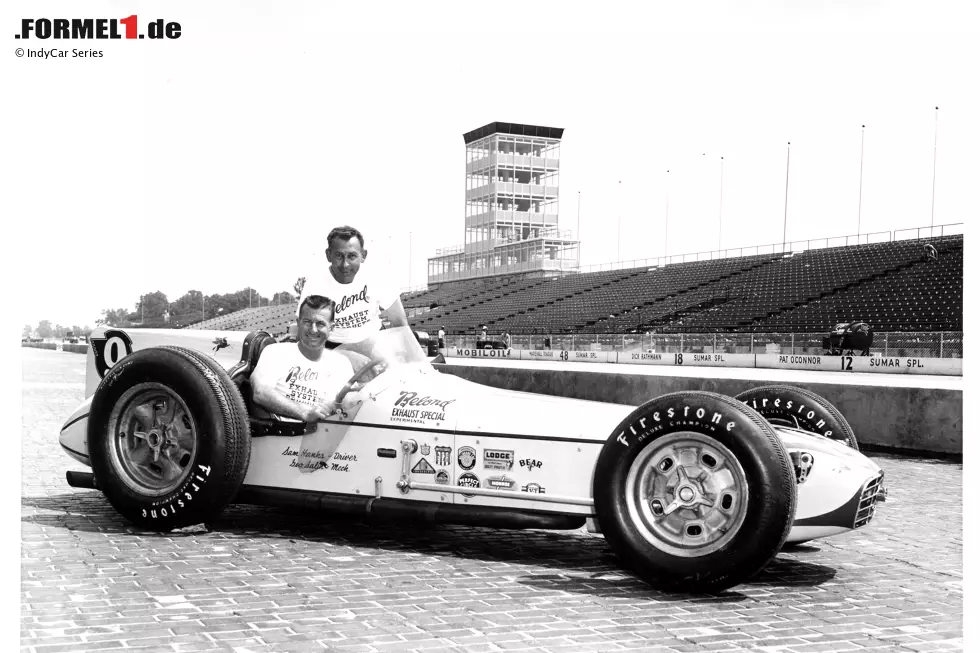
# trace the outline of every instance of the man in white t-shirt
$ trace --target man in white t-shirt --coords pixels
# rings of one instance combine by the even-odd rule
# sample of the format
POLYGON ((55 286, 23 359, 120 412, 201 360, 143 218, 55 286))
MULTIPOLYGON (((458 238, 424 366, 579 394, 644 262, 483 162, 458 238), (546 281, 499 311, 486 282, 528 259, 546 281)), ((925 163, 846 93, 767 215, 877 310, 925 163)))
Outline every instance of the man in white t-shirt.
POLYGON ((365 264, 367 254, 362 233, 352 227, 344 226, 332 229, 327 238, 328 246, 325 252, 329 265, 326 270, 321 268, 308 275, 300 301, 307 295, 316 294, 329 297, 336 302, 336 316, 326 346, 329 350, 343 343, 359 342, 380 330, 382 326, 381 312, 384 311, 391 326, 407 326, 408 322, 396 287, 373 268, 365 264))
POLYGON ((296 343, 286 342, 270 344, 263 350, 250 378, 253 401, 273 414, 306 422, 314 422, 325 419, 339 410, 333 400, 353 373, 351 362, 341 354, 323 348, 333 324, 334 304, 330 299, 317 295, 309 295, 300 304, 296 343))

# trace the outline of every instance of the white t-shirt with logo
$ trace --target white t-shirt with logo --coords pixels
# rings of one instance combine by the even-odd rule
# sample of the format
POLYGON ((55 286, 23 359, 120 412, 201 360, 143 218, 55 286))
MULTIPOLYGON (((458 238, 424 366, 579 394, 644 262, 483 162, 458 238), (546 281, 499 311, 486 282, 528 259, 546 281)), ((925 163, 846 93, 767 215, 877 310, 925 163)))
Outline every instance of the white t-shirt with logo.
POLYGON ((311 361, 300 352, 296 343, 273 343, 263 349, 253 374, 260 370, 276 379, 275 389, 288 399, 307 406, 315 406, 320 402, 331 402, 353 374, 353 368, 348 358, 331 350, 324 350, 319 361, 311 361))
POLYGON ((379 274, 366 264, 362 263, 354 280, 348 284, 342 284, 336 281, 326 265, 317 270, 316 274, 308 275, 296 312, 308 295, 319 295, 327 297, 336 303, 336 310, 333 328, 328 339, 334 343, 350 343, 359 342, 380 330, 382 326, 380 311, 388 309, 399 297, 398 291, 379 274))

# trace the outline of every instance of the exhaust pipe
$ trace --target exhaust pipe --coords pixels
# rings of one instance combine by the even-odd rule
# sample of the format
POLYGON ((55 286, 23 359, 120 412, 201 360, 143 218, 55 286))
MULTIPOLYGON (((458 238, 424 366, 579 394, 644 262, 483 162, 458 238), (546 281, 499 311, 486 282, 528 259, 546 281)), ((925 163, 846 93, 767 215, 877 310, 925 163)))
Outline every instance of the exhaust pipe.
POLYGON ((94 474, 90 472, 68 471, 66 473, 66 479, 69 486, 77 488, 90 489, 99 489, 95 480, 94 474))

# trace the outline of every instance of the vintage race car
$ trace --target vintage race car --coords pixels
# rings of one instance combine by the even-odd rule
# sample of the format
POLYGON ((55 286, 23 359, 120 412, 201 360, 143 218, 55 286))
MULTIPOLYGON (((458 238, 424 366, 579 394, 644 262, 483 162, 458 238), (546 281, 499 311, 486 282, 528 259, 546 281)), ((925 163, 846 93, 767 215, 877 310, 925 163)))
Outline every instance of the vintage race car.
POLYGON ((656 588, 687 592, 716 591, 741 583, 764 567, 784 545, 842 533, 867 525, 885 494, 881 469, 857 450, 857 440, 844 418, 827 401, 805 390, 784 386, 759 387, 735 398, 707 392, 679 392, 653 398, 637 407, 510 391, 476 384, 439 370, 439 363, 428 360, 408 327, 383 330, 363 342, 334 349, 351 358, 355 372, 338 396, 343 412, 315 425, 258 417, 250 399, 249 376, 264 347, 275 340, 266 333, 99 329, 93 334, 87 362, 87 398, 62 427, 59 441, 67 453, 93 472, 67 472, 70 486, 100 489, 119 513, 139 527, 163 532, 211 521, 230 503, 301 507, 389 520, 399 519, 508 528, 576 529, 586 525, 603 535, 623 563, 656 588))

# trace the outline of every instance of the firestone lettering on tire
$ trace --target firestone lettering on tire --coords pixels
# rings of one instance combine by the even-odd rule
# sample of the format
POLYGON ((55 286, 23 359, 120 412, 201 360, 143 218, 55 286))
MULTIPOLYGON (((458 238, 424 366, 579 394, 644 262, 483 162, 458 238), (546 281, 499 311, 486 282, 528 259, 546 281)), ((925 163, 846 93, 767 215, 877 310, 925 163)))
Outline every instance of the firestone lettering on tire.
MULTIPOLYGON (((646 423, 647 417, 640 418, 634 423, 627 426, 630 433, 641 437, 662 430, 665 425, 692 423, 704 424, 712 432, 716 430, 714 425, 720 425, 725 416, 715 411, 707 422, 703 422, 704 418, 708 415, 704 408, 695 408, 685 405, 683 410, 676 410, 672 407, 667 409, 663 418, 660 411, 655 411, 651 417, 658 424, 646 431, 646 423), (676 417, 686 418, 676 422, 672 419, 676 417), (636 430, 639 426, 640 433, 636 430), (695 411, 691 415, 691 410, 695 411)), ((616 440, 625 447, 630 447, 630 442, 626 436, 626 429, 618 434, 616 440)), ((726 421, 725 430, 730 431, 735 427, 736 421, 726 421)))
POLYGON ((151 504, 153 506, 161 506, 161 508, 142 509, 142 515, 144 518, 149 517, 153 519, 172 516, 177 513, 178 509, 186 506, 184 499, 189 503, 194 499, 194 495, 200 491, 201 486, 193 481, 198 481, 203 485, 210 473, 212 467, 201 464, 196 465, 204 475, 203 479, 199 474, 195 474, 179 489, 175 495, 177 497, 175 507, 173 498, 151 504), (187 491, 193 488, 193 492, 187 491))

